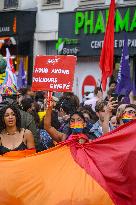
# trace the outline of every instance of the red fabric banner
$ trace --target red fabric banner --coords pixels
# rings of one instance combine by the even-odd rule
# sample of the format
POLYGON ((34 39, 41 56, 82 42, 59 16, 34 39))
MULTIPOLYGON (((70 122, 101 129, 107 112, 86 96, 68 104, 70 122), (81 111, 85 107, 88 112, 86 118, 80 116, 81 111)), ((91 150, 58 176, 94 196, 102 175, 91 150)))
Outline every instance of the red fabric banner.
POLYGON ((136 119, 132 122, 128 123, 109 133, 89 143, 84 143, 86 144, 80 145, 75 141, 71 146, 71 151, 72 155, 77 163, 83 168, 108 192, 113 201, 117 205, 136 205, 136 167, 135 169, 136 161, 136 136, 135 132, 136 124, 136 119))
POLYGON ((35 91, 39 91, 43 90, 61 92, 71 92, 72 90, 74 77, 74 73, 76 62, 76 57, 74 56, 61 56, 57 55, 59 56, 36 56, 34 69, 33 74, 32 90, 35 91))
POLYGON ((102 49, 100 59, 100 68, 102 72, 102 86, 104 92, 106 90, 107 78, 111 76, 113 71, 113 67, 114 53, 114 25, 115 7, 115 0, 111 0, 111 4, 110 5, 108 21, 104 38, 103 48, 102 49))

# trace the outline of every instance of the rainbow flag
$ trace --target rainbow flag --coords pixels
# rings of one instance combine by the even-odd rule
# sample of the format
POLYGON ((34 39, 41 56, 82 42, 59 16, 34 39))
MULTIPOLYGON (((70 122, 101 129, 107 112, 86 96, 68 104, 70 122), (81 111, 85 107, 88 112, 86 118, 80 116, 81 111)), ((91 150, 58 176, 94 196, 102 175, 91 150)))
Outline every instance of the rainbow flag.
POLYGON ((5 78, 3 82, 0 86, 0 94, 10 95, 15 94, 17 94, 17 89, 14 79, 13 75, 11 71, 6 71, 5 78))
POLYGON ((136 145, 135 134, 136 120, 133 121, 124 125, 109 133, 93 141, 80 144, 78 140, 85 137, 82 135, 77 135, 53 148, 36 154, 28 153, 25 151, 21 151, 13 152, 9 152, 7 156, 0 156, 0 204, 3 205, 69 205, 128 205, 136 205, 136 171, 135 167, 136 161, 136 145))
POLYGON ((130 122, 128 121, 136 119, 136 117, 132 117, 132 115, 130 114, 124 114, 122 118, 123 122, 130 122))

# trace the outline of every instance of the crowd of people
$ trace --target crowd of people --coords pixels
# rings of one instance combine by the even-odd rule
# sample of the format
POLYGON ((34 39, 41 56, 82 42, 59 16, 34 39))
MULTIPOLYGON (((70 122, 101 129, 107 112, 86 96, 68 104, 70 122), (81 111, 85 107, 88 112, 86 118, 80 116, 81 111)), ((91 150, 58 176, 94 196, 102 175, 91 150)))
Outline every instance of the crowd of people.
POLYGON ((125 96, 115 94, 116 82, 114 81, 109 83, 109 89, 105 98, 100 87, 96 87, 93 93, 88 94, 81 103, 76 95, 72 93, 63 93, 60 98, 53 96, 49 101, 47 92, 34 92, 29 88, 24 88, 19 91, 18 95, 10 96, 2 96, 3 100, 0 104, 0 156, 8 152, 13 151, 29 149, 33 149, 37 152, 42 151, 54 146, 58 143, 70 139, 76 135, 82 134, 82 139, 78 139, 80 143, 84 143, 85 140, 89 141, 94 140, 124 124, 136 118, 136 108, 134 96, 130 92, 130 96, 126 98, 125 96))

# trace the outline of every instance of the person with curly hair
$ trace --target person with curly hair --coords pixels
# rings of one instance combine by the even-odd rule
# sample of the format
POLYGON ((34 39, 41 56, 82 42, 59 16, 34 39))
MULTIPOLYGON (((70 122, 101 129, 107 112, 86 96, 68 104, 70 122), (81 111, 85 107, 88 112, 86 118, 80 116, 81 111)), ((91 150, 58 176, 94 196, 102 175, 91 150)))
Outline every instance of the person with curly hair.
POLYGON ((33 135, 31 131, 27 129, 21 128, 21 117, 19 109, 13 104, 8 104, 1 109, 0 114, 0 155, 2 155, 6 153, 11 151, 15 151, 29 149, 35 148, 34 140, 33 135))

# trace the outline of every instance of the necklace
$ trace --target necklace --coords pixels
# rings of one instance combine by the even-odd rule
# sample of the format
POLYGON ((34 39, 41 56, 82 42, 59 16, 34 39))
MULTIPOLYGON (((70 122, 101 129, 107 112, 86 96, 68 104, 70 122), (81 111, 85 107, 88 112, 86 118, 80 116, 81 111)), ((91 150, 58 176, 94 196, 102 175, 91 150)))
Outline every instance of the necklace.
POLYGON ((11 133, 6 132, 8 133, 5 134, 10 135, 15 135, 16 133, 17 132, 11 133))
POLYGON ((13 133, 6 132, 6 129, 5 131, 7 135, 14 135, 18 132, 16 131, 13 133))

